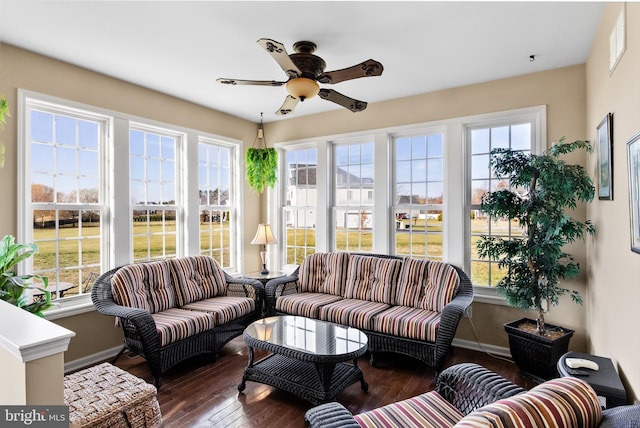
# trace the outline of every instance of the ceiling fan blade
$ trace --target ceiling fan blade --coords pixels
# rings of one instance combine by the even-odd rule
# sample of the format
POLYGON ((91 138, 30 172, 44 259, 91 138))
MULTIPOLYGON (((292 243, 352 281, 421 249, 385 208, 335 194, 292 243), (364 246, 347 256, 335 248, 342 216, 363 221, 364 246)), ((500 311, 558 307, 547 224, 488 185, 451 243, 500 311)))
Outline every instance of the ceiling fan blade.
POLYGON ((294 97, 290 95, 287 95, 283 104, 275 114, 280 116, 283 115, 287 115, 293 112, 299 101, 299 99, 294 97))
POLYGON ((215 81, 223 84, 234 85, 248 85, 271 86, 282 86, 287 82, 271 81, 245 80, 222 78, 220 78, 215 81))
POLYGON ((340 82, 357 78, 376 76, 380 76, 383 71, 383 67, 381 63, 372 59, 370 59, 359 64, 344 69, 326 72, 320 75, 317 80, 322 83, 333 84, 340 82))
POLYGON ((289 56, 283 44, 273 40, 264 38, 258 40, 257 43, 271 55, 285 72, 290 79, 302 75, 302 73, 299 68, 295 65, 289 56))
POLYGON ((321 89, 318 95, 323 99, 333 102, 342 106, 354 112, 358 112, 362 111, 366 109, 368 104, 367 102, 357 100, 346 96, 332 89, 321 89))

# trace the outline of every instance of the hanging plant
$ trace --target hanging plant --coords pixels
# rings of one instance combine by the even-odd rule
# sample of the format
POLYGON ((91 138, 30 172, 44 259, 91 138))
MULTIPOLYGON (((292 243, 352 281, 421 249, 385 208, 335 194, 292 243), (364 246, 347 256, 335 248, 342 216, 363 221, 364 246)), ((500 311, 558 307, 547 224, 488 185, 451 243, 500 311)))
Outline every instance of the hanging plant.
POLYGON ((266 187, 274 187, 277 181, 278 154, 275 148, 256 148, 252 147, 247 150, 246 157, 246 175, 249 186, 261 194, 266 187))
POLYGON ((246 175, 249 186, 261 194, 266 187, 274 187, 277 181, 278 155, 276 149, 266 147, 266 142, 264 136, 262 117, 262 113, 256 140, 254 142, 254 147, 248 149, 246 155, 246 175), (264 147, 260 147, 260 141, 264 147), (255 146, 258 142, 258 147, 255 146))

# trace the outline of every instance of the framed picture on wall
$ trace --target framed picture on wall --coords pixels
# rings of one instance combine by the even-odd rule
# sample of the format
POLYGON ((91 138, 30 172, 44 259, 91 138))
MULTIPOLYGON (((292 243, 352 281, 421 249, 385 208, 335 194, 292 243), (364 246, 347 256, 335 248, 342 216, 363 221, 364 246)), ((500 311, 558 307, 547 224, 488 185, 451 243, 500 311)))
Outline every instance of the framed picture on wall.
POLYGON ((598 196, 600 200, 613 200, 613 160, 612 156, 613 140, 613 114, 609 112, 597 127, 597 150, 598 172, 598 196))
POLYGON ((630 223, 631 250, 640 254, 640 133, 636 133, 627 143, 628 177, 629 175, 629 193, 630 223))

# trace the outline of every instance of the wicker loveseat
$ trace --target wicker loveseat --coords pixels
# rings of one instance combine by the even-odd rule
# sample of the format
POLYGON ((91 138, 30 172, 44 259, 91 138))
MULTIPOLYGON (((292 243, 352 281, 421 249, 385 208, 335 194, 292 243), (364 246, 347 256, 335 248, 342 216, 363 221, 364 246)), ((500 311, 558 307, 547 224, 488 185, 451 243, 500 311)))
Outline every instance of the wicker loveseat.
POLYGON ((460 319, 465 309, 472 303, 473 289, 470 279, 461 269, 446 263, 385 255, 332 252, 313 254, 305 258, 300 266, 292 275, 274 279, 266 283, 265 290, 267 311, 271 314, 279 313, 303 316, 358 328, 367 334, 372 366, 376 364, 373 356, 379 352, 393 352, 408 355, 421 360, 437 370, 441 368, 448 353, 460 319))
POLYGON ((128 265, 114 269, 101 275, 93 285, 91 295, 94 305, 101 314, 116 317, 116 323, 122 327, 124 332, 124 346, 117 359, 126 348, 145 358, 155 379, 156 387, 160 387, 162 374, 178 363, 197 354, 211 352, 217 358, 217 353, 228 341, 241 334, 246 326, 260 316, 262 308, 261 283, 257 280, 230 277, 213 258, 205 256, 190 256, 128 265))
POLYGON ((308 410, 305 415, 305 422, 312 428, 380 428, 385 427, 422 428, 471 427, 475 428, 522 427, 540 428, 547 427, 582 428, 608 427, 629 428, 637 426, 640 419, 640 405, 619 407, 602 411, 595 391, 581 379, 569 377, 550 380, 530 390, 526 391, 500 376, 476 364, 462 363, 443 370, 437 381, 436 390, 353 416, 341 403, 334 402, 321 405, 308 410))

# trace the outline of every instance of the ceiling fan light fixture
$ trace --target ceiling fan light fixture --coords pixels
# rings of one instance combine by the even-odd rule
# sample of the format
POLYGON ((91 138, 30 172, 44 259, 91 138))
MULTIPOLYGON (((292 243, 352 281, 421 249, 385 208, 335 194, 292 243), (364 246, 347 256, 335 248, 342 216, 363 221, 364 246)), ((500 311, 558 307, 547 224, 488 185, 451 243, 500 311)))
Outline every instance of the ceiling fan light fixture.
POLYGON ((314 80, 308 78, 302 77, 298 77, 289 80, 285 86, 287 91, 290 95, 303 101, 306 99, 311 98, 317 95, 320 91, 320 87, 318 83, 314 80))

